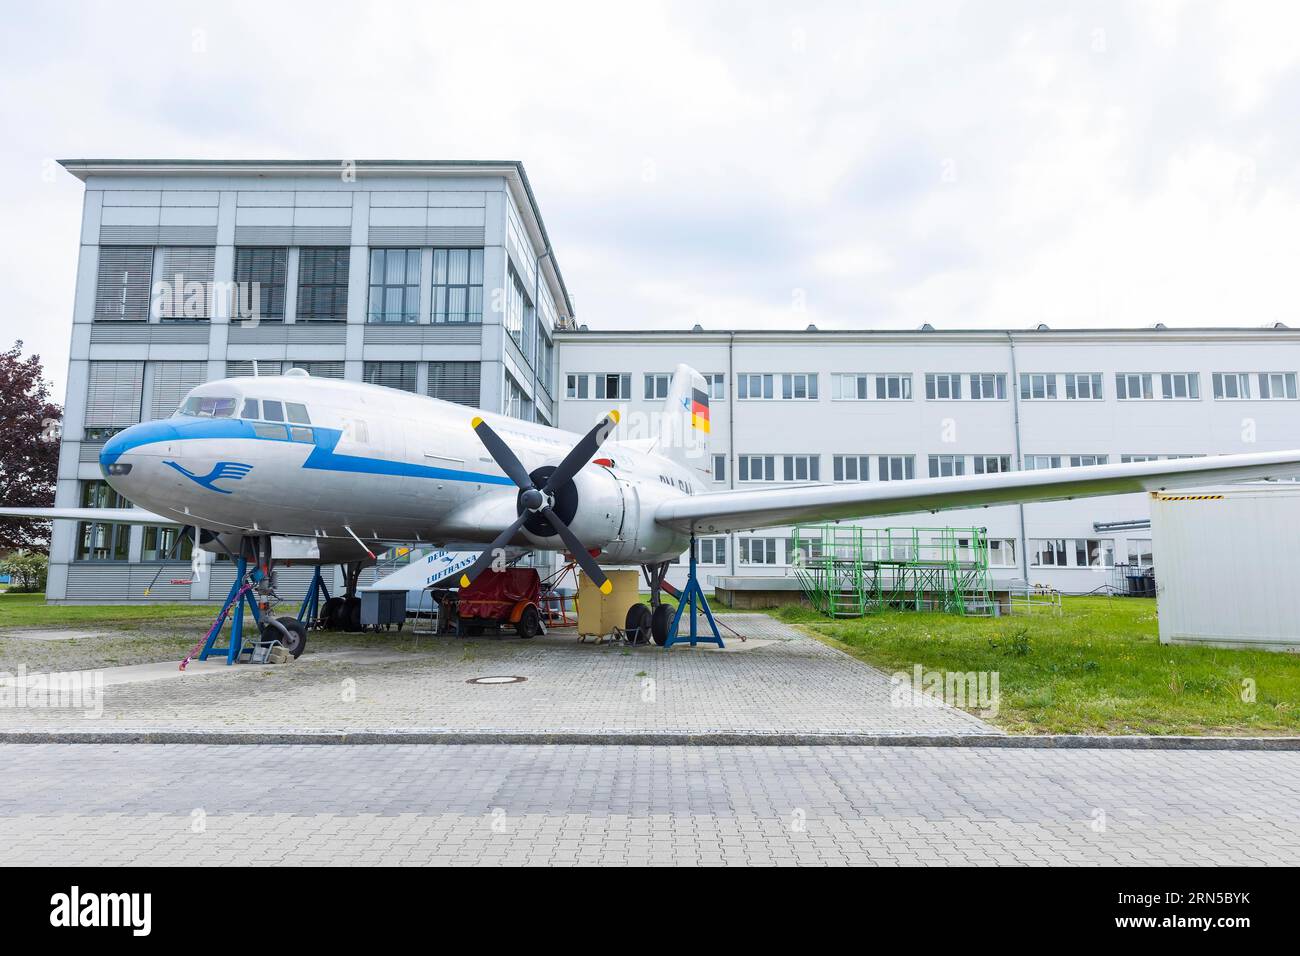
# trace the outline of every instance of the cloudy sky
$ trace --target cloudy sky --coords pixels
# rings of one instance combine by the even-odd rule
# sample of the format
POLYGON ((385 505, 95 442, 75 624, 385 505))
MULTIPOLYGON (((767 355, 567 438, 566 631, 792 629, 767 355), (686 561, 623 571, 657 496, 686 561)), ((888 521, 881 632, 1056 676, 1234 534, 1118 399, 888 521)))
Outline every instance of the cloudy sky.
POLYGON ((534 185, 581 321, 595 327, 917 327, 974 327, 1300 324, 1296 235, 1300 217, 1300 7, 1293 3, 936 2, 539 4, 391 3, 31 4, 9 10, 0 38, 2 203, 0 339, 21 338, 45 356, 60 391, 66 360, 82 185, 51 162, 66 157, 522 159, 534 185))

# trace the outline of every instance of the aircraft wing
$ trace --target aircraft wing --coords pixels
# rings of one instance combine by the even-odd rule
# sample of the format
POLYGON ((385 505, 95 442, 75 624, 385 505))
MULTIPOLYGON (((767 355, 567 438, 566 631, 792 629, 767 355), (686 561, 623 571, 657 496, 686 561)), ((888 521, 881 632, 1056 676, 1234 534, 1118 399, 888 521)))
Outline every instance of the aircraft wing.
POLYGON ((1211 485, 1219 483, 1300 475, 1300 450, 1105 465, 899 481, 822 484, 703 494, 673 499, 660 505, 654 514, 656 522, 679 530, 712 533, 879 516, 1058 500, 1211 485))
POLYGON ((0 518, 22 518, 40 520, 61 519, 129 524, 162 525, 175 525, 177 521, 137 508, 66 508, 52 507, 42 508, 16 507, 6 508, 0 507, 0 518))

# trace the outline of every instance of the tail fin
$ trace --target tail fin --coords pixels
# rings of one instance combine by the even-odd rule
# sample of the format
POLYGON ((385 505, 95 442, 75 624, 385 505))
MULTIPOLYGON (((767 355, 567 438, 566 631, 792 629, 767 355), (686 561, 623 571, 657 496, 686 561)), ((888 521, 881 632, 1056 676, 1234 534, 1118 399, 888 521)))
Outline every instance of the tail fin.
POLYGON ((709 451, 710 416, 708 383, 700 373, 685 364, 679 364, 672 379, 659 424, 659 434, 653 448, 655 453, 691 468, 706 470, 710 467, 709 451))

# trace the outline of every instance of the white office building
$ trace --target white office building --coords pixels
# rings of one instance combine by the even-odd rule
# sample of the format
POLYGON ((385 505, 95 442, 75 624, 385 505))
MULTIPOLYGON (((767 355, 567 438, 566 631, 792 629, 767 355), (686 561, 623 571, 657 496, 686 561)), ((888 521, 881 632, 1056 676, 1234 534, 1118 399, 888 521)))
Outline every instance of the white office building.
MULTIPOLYGON (((558 425, 580 432, 610 406, 620 408, 634 431, 657 410, 675 364, 685 361, 707 376, 711 390, 711 475, 718 489, 760 488, 792 483, 880 481, 1294 448, 1300 447, 1300 403, 1297 399, 1300 333, 1283 327, 1232 329, 1173 329, 1158 327, 1140 330, 918 331, 605 331, 585 328, 558 334, 558 425)), ((1127 495, 1018 506, 1014 505, 875 519, 861 523, 873 527, 980 527, 988 530, 992 579, 1047 584, 1068 593, 1088 592, 1110 583, 1114 564, 1151 565, 1151 531, 1107 529, 1150 517, 1145 495, 1127 495)), ((704 580, 737 575, 789 576, 794 551, 788 527, 701 539, 700 558, 704 580)))

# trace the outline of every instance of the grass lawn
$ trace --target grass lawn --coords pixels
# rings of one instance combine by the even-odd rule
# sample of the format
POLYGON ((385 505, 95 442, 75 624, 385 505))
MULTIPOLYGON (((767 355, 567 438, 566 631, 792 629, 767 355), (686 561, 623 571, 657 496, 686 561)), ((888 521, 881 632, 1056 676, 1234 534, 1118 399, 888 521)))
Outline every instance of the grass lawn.
POLYGON ((65 627, 74 629, 85 626, 129 627, 134 624, 179 620, 212 620, 218 610, 217 606, 199 606, 187 604, 127 605, 46 605, 44 594, 24 594, 2 593, 0 597, 0 629, 34 627, 58 628, 65 627))
POLYGON ((800 625, 819 638, 886 672, 911 671, 917 663, 927 671, 999 672, 1000 708, 992 722, 1013 733, 1300 735, 1300 654, 1161 645, 1157 636, 1156 603, 1152 598, 1064 598, 1062 614, 981 619, 897 611, 849 621, 829 621, 807 607, 791 605, 770 612, 781 619, 800 625), (1255 700, 1242 700, 1245 682, 1254 680, 1255 700))

